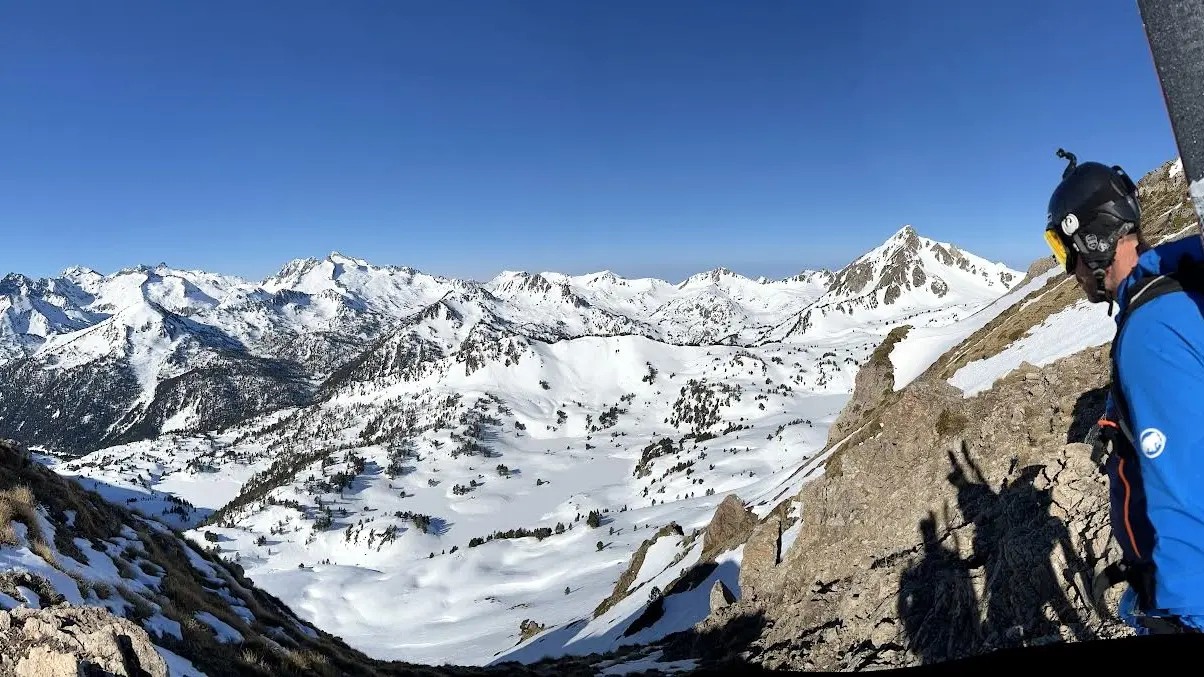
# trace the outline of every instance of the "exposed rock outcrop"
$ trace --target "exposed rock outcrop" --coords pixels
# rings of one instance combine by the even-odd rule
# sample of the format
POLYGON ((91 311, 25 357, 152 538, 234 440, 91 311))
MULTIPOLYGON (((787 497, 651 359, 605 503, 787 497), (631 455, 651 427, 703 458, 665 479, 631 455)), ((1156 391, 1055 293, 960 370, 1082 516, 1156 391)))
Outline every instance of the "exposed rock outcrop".
POLYGON ((593 615, 596 619, 630 594, 629 588, 638 575, 642 567, 649 548, 659 539, 675 534, 680 536, 684 533, 681 527, 673 521, 659 530, 649 539, 645 540, 632 556, 627 568, 617 581, 612 594, 601 602, 595 609, 593 615))
POLYGON ((140 627, 103 609, 63 604, 52 608, 40 609, 19 608, 10 612, 0 611, 0 653, 3 657, 0 667, 0 675, 20 677, 74 677, 80 674, 108 674, 123 677, 168 677, 168 667, 153 646, 147 633, 140 627))
POLYGON ((703 547, 700 562, 712 561, 719 554, 745 543, 758 523, 756 515, 746 508, 737 495, 730 494, 717 506, 715 514, 706 529, 703 539, 703 547))
POLYGON ((1021 286, 1058 266, 1056 260, 1051 256, 1047 256, 1038 259, 1031 263, 1026 272, 1025 276, 1017 286, 1021 286))
POLYGON ((529 619, 525 619, 520 624, 520 631, 521 641, 525 641, 537 635, 545 630, 546 626, 529 619))
POLYGON ((744 597, 753 593, 743 587, 746 582, 756 585, 770 576, 772 571, 782 564, 783 558, 782 535, 797 522, 797 517, 790 517, 790 507, 795 501, 786 501, 780 504, 756 525, 744 546, 741 568, 741 592, 744 597))
POLYGON ((853 394, 829 430, 827 444, 831 445, 839 441, 859 427, 866 414, 881 406, 894 391, 894 370, 890 355, 895 345, 906 337, 911 328, 908 324, 891 330, 880 345, 872 352, 866 363, 860 366, 856 375, 853 394))
MULTIPOLYGON (((1107 350, 1094 348, 1046 366, 1013 373, 979 396, 964 400, 960 391, 940 380, 924 380, 904 390, 829 465, 826 475, 801 491, 804 517, 797 540, 776 566, 741 567, 741 600, 717 610, 698 630, 711 632, 741 618, 762 618, 763 629, 745 650, 752 661, 771 668, 845 669, 930 663, 1006 647, 1127 634, 1126 627, 1097 613, 1090 597, 1092 575, 1118 554, 1107 522, 1107 485, 1082 441, 1102 409, 1107 371, 1107 350)), ((781 512, 758 525, 756 533, 767 541, 776 533, 781 512)))
POLYGON ((736 598, 734 594, 726 585, 722 580, 716 580, 712 586, 709 598, 709 606, 712 613, 713 613, 735 602, 736 598))

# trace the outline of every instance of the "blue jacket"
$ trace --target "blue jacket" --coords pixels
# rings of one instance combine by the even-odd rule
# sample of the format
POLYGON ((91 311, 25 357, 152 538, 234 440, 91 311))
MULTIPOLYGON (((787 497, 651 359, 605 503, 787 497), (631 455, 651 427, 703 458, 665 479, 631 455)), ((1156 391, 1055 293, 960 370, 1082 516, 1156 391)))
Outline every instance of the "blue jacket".
MULTIPOLYGON (((1122 462, 1108 464, 1114 498, 1121 491, 1137 493, 1118 517, 1116 500, 1113 509, 1113 531, 1128 555, 1135 543, 1152 543, 1151 552, 1136 554, 1153 560, 1155 567, 1155 602, 1158 609, 1181 617, 1187 624, 1204 629, 1204 294, 1193 292, 1167 294, 1150 300, 1128 318, 1115 341, 1119 386, 1130 411, 1129 427, 1137 441, 1137 451, 1131 457, 1138 465, 1124 474, 1122 462)), ((1137 267, 1118 289, 1118 322, 1123 315, 1131 285, 1146 277, 1174 272, 1183 254, 1204 262, 1200 237, 1192 236, 1151 249, 1140 256, 1137 267)), ((1109 396, 1108 412, 1113 415, 1113 402, 1109 396)))

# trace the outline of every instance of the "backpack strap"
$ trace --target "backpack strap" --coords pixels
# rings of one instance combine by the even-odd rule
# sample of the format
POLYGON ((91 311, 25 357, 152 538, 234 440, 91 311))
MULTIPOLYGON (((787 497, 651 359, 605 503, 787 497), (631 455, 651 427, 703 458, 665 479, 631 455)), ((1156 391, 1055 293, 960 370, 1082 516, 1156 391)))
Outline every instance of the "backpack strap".
POLYGON ((1187 288, 1202 288, 1200 273, 1202 269, 1193 262, 1186 270, 1174 275, 1162 275, 1144 279, 1137 282, 1130 288, 1125 309, 1117 319, 1118 327, 1110 348, 1111 374, 1111 394, 1118 413, 1118 424, 1121 430, 1134 446, 1139 449, 1139 443, 1131 427, 1130 413, 1120 385, 1117 355, 1125 324, 1134 312, 1151 301, 1166 294, 1183 291, 1187 288), (1186 286, 1181 279, 1189 281, 1186 286))

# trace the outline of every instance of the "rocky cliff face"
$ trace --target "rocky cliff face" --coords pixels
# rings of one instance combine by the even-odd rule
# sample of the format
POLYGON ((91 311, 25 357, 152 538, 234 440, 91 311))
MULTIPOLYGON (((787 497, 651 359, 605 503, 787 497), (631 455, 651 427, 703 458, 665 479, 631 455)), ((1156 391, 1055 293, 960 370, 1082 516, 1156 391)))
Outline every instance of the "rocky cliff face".
MULTIPOLYGON (((936 662, 1006 647, 1126 634, 1125 627, 1097 613, 1089 595, 1091 576, 1118 554, 1107 526, 1107 485, 1082 441, 1103 408, 1107 354, 1096 349, 1039 369, 1017 371, 989 392, 967 400, 953 387, 930 379, 907 389, 867 425, 856 442, 831 457, 825 476, 801 491, 802 525, 796 541, 775 565, 770 548, 746 549, 740 580, 742 600, 720 609, 699 628, 702 632, 755 618, 761 631, 744 650, 749 660, 770 668, 853 670, 871 665, 898 666, 936 662)), ((778 516, 761 523, 749 542, 775 538, 778 516)))

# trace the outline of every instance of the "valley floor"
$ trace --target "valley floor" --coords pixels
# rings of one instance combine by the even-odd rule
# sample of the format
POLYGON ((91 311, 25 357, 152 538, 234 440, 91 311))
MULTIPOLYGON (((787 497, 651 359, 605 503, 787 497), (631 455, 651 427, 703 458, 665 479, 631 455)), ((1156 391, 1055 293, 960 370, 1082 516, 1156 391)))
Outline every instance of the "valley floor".
MULTIPOLYGON (((821 369, 800 347, 779 345, 752 351, 722 347, 667 351, 661 343, 628 337, 595 340, 594 352, 559 344, 539 347, 545 362, 576 373, 549 388, 521 391, 486 373, 472 383, 444 383, 430 394, 410 383, 386 391, 341 396, 308 415, 333 432, 317 446, 346 447, 300 469, 269 497, 212 519, 253 475, 293 452, 269 435, 246 437, 284 415, 215 435, 173 435, 104 450, 55 467, 113 499, 185 530, 196 543, 217 549, 244 567, 248 576, 303 617, 374 657, 426 663, 476 664, 609 650, 623 643, 644 642, 692 626, 708 613, 706 596, 671 610, 656 626, 625 639, 618 636, 657 585, 664 586, 698 558, 699 543, 660 543, 633 586, 642 588, 599 620, 590 622, 594 608, 609 595, 639 544, 672 521, 688 534, 707 525, 718 503, 731 492, 766 511, 800 486, 809 460, 824 447, 827 429, 847 399, 851 369, 831 369, 832 393, 779 389, 802 369, 821 369), (357 432, 397 401, 432 403, 454 390, 459 403, 448 410, 453 416, 476 410, 525 423, 525 431, 505 422, 488 436, 489 456, 448 454, 456 439, 436 429, 415 437, 417 451, 399 475, 390 476, 390 445, 357 443, 357 432), (602 352, 631 351, 630 363, 660 367, 655 381, 642 382, 635 367, 623 365, 591 380, 591 365, 602 352), (690 423, 666 423, 685 410, 690 417, 704 403, 716 407, 716 432, 693 438, 690 423), (348 469, 347 452, 359 457, 363 469, 339 492, 313 487, 331 474, 348 469), (519 528, 549 528, 548 537, 498 538, 470 548, 472 539, 519 528), (520 640, 520 624, 527 619, 556 630, 509 654, 520 640), (603 431, 590 431, 584 411, 594 420, 621 403, 625 412, 603 431), (716 379, 692 400, 690 380, 716 379), (720 403, 711 396, 738 385, 743 393, 720 403), (670 441, 671 453, 646 459, 649 449, 670 441), (366 403, 370 411, 345 420, 337 417, 366 403), (329 527, 314 528, 321 510, 331 515, 329 527), (597 529, 586 524, 594 509, 602 515, 597 529), (421 529, 409 515, 429 516, 430 524, 421 529), (672 391, 686 392, 674 409, 672 391)), ((843 353, 855 364, 876 344, 858 333, 840 344, 805 351, 843 353)), ((738 591, 739 552, 714 574, 738 591)))

